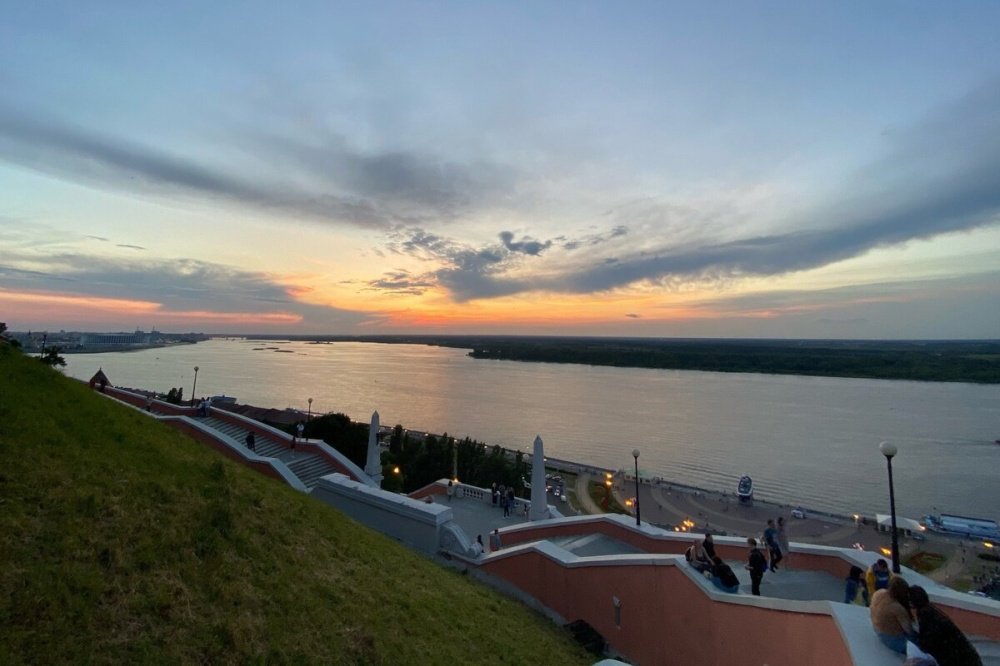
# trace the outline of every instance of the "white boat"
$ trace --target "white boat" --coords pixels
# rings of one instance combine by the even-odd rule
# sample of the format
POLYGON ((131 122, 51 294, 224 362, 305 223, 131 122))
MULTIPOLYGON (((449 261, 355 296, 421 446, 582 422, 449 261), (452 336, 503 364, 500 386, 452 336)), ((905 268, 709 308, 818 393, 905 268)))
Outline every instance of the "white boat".
POLYGON ((749 505, 753 505, 753 482, 750 476, 746 475, 743 475, 738 483, 737 494, 740 504, 749 505))

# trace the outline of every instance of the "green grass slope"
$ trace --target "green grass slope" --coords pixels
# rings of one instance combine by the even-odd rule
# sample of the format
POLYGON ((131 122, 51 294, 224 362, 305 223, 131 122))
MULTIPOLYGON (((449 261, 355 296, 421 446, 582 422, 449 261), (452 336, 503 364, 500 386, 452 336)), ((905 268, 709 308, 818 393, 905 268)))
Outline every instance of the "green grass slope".
POLYGON ((0 661, 7 663, 326 663, 338 664, 585 663, 592 661, 563 631, 533 612, 458 573, 444 569, 352 521, 331 508, 227 460, 185 436, 98 395, 33 360, 0 345, 0 661))

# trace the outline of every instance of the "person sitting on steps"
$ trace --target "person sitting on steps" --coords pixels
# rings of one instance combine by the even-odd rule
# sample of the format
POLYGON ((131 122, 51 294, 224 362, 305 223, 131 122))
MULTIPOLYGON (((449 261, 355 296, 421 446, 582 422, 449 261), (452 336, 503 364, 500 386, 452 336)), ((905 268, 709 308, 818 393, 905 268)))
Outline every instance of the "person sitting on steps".
POLYGON ((702 542, 695 541, 688 549, 686 553, 686 558, 693 568, 702 573, 708 571, 712 568, 713 564, 711 557, 706 550, 702 542))

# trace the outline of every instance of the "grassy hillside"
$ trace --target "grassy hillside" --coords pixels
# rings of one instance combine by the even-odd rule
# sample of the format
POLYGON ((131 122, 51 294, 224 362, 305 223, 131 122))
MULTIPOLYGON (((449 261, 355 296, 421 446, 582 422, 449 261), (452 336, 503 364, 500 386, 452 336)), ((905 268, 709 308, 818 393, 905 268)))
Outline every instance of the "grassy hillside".
POLYGON ((353 522, 335 510, 227 460, 203 446, 127 408, 115 404, 36 361, 0 347, 0 661, 40 663, 332 663, 336 664, 585 663, 591 661, 560 629, 520 605, 455 572, 448 571, 353 522))

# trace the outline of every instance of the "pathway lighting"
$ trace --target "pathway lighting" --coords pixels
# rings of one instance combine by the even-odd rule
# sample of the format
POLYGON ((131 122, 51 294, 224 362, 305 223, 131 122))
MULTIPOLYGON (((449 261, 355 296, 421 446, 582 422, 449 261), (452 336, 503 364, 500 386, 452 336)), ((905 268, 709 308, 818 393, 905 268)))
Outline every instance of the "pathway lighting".
POLYGON ((192 407, 195 403, 196 397, 196 391, 197 377, 199 370, 199 366, 194 366, 194 379, 192 391, 191 401, 192 407))
POLYGON ((889 484, 891 527, 892 530, 891 539, 892 572, 896 574, 900 574, 899 548, 896 516, 892 467, 892 459, 897 453, 897 447, 888 441, 880 443, 879 448, 880 452, 884 455, 887 461, 887 465, 889 484))
POLYGON ((308 403, 308 407, 307 420, 308 422, 311 418, 311 407, 313 402, 313 398, 309 397, 307 401, 308 403))
POLYGON ((400 468, 397 466, 396 465, 393 469, 393 473, 398 475, 399 473, 400 475, 400 468))
POLYGON ((991 542, 985 542, 984 541, 983 546, 988 549, 992 549, 995 547, 993 543, 991 542))
POLYGON ((636 495, 635 501, 636 511, 636 522, 637 526, 640 526, 640 510, 638 497, 639 495, 639 484, 638 463, 638 459, 640 452, 638 448, 634 448, 632 452, 634 459, 636 477, 635 475, 636 495))

